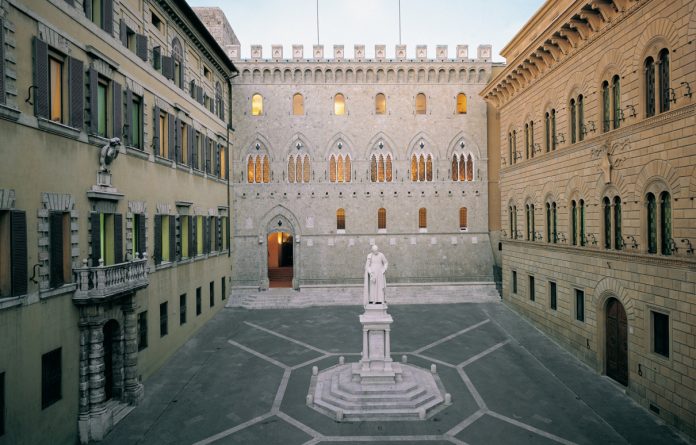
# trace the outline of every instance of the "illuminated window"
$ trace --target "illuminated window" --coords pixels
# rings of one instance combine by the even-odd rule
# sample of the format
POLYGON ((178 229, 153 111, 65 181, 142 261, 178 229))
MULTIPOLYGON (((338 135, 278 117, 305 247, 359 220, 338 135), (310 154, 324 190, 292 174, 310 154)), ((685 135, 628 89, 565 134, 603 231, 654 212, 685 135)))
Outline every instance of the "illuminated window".
POLYGON ((377 165, 376 156, 372 155, 371 159, 370 172, 370 177, 372 182, 377 182, 377 165))
POLYGON ((288 160, 288 182, 293 183, 309 183, 311 175, 311 167, 309 155, 296 154, 298 155, 291 155, 288 160))
POLYGON ((465 94, 460 92, 457 96, 457 113, 460 114, 465 114, 467 111, 467 98, 465 94))
POLYGON ((50 118, 52 121, 63 122, 63 62, 53 57, 49 57, 49 84, 50 118))
POLYGON ((262 178, 262 161, 260 156, 256 156, 255 159, 255 169, 254 182, 259 183, 261 182, 262 178))
POLYGON ((332 156, 331 154, 329 165, 329 174, 330 182, 336 182, 336 159, 333 154, 332 156))
POLYGON ((391 155, 388 154, 386 158, 386 182, 392 182, 392 160, 391 155))
POLYGON ((161 112, 159 116, 159 140, 158 155, 163 158, 168 158, 168 142, 167 121, 167 117, 166 113, 161 112))
POLYGON ((472 155, 464 153, 459 154, 455 153, 452 159, 452 181, 473 181, 474 177, 474 163, 472 155))
POLYGON ((343 158, 340 154, 338 157, 337 168, 337 178, 338 182, 344 182, 344 167, 343 158))
POLYGON ((416 97, 416 114, 426 114, 427 108, 426 101, 426 97, 424 93, 418 93, 416 97))
POLYGON ((344 115, 345 113, 345 98, 343 94, 339 93, 337 93, 334 98, 334 114, 337 115, 344 115))
POLYGON ((252 97, 252 115, 254 116, 258 116, 263 114, 263 97, 259 94, 254 94, 252 97))
POLYGON ((304 102, 303 95, 299 93, 297 93, 293 95, 293 115, 304 115, 304 102))
POLYGON ((467 212, 467 208, 462 206, 459 210, 459 227, 461 231, 463 231, 467 230, 467 223, 468 225, 467 216, 468 218, 467 212))
POLYGON ((254 159, 252 156, 249 156, 247 162, 247 182, 249 183, 253 183, 254 181, 255 176, 254 159))
POLYGON ((345 230, 345 211, 343 208, 339 208, 336 213, 337 223, 337 230, 345 230))
POLYGON ((419 223, 419 229, 426 229, 427 227, 427 212, 425 208, 420 208, 419 211, 418 215, 419 215, 418 219, 419 223))
POLYGON ((386 210, 385 208, 381 208, 379 209, 378 210, 378 229, 381 230, 386 230, 386 210))
POLYGON ((346 155, 345 162, 345 182, 351 182, 351 160, 350 155, 346 155))
POLYGON ((269 183, 270 181, 270 162, 268 156, 263 156, 263 182, 265 183, 269 183))
POLYGON ((383 93, 379 93, 376 95, 375 102, 375 113, 378 114, 385 114, 386 112, 386 97, 383 93))
POLYGON ((310 182, 310 171, 311 173, 310 164, 310 160, 308 155, 305 155, 304 158, 303 182, 308 183, 310 182))

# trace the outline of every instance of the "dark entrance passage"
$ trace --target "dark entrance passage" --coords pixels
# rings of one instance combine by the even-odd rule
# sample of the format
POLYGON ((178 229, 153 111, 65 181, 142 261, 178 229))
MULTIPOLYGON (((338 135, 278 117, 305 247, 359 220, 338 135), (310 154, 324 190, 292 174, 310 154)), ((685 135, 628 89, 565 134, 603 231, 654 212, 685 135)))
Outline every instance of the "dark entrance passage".
POLYGON ((610 298, 607 303, 606 308, 606 375, 624 385, 628 384, 627 324, 627 317, 623 306, 616 298, 610 298))
POLYGON ((294 259, 293 254, 293 237, 290 233, 284 232, 274 232, 269 235, 267 240, 268 252, 268 269, 269 287, 292 287, 294 259))
POLYGON ((114 396, 114 389, 115 385, 114 378, 114 354, 118 348, 115 344, 117 340, 119 331, 119 324, 114 320, 110 320, 104 325, 103 332, 104 360, 104 374, 105 380, 104 384, 105 400, 111 400, 114 396))

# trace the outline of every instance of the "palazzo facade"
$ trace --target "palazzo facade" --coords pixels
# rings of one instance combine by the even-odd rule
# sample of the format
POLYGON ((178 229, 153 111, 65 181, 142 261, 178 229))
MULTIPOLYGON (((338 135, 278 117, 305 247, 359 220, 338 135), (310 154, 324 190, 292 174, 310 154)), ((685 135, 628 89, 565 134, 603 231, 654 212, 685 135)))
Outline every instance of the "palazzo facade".
POLYGON ((482 92, 481 96, 500 111, 501 213, 503 232, 503 300, 599 373, 612 378, 645 407, 692 436, 696 435, 696 254, 696 105, 692 90, 696 82, 696 1, 568 1, 548 1, 501 52, 508 64, 482 92))

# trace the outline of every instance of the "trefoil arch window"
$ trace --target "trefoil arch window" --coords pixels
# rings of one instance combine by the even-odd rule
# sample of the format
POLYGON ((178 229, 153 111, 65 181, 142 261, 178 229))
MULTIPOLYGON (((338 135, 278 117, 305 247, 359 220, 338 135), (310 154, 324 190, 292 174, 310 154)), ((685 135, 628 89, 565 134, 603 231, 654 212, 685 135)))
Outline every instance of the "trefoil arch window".
POLYGON ((411 163, 410 167, 411 179, 414 182, 433 182, 433 156, 429 153, 422 153, 418 155, 414 153, 411 157, 411 163))
POLYGON ((471 153, 454 153, 452 159, 452 164, 451 168, 452 172, 452 180, 456 182, 473 181, 474 179, 474 160, 471 153))

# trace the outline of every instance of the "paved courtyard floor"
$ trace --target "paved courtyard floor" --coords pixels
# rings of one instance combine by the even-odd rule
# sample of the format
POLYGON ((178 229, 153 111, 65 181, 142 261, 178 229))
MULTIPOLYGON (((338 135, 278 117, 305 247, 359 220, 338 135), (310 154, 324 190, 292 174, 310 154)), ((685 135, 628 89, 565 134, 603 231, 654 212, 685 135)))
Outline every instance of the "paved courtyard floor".
POLYGON ((433 362, 447 391, 452 394, 452 404, 424 421, 385 421, 339 422, 308 407, 305 402, 313 365, 323 369, 336 364, 341 355, 348 362, 358 361, 362 344, 361 327, 357 319, 363 308, 353 306, 254 311, 227 308, 218 314, 175 354, 166 365, 145 382, 145 400, 106 437, 104 444, 244 444, 279 445, 343 443, 348 444, 569 444, 667 444, 684 443, 679 436, 626 396, 619 385, 591 371, 501 303, 444 305, 405 305, 388 307, 395 320, 392 329, 392 355, 396 361, 406 354, 408 362, 428 369, 433 362))

